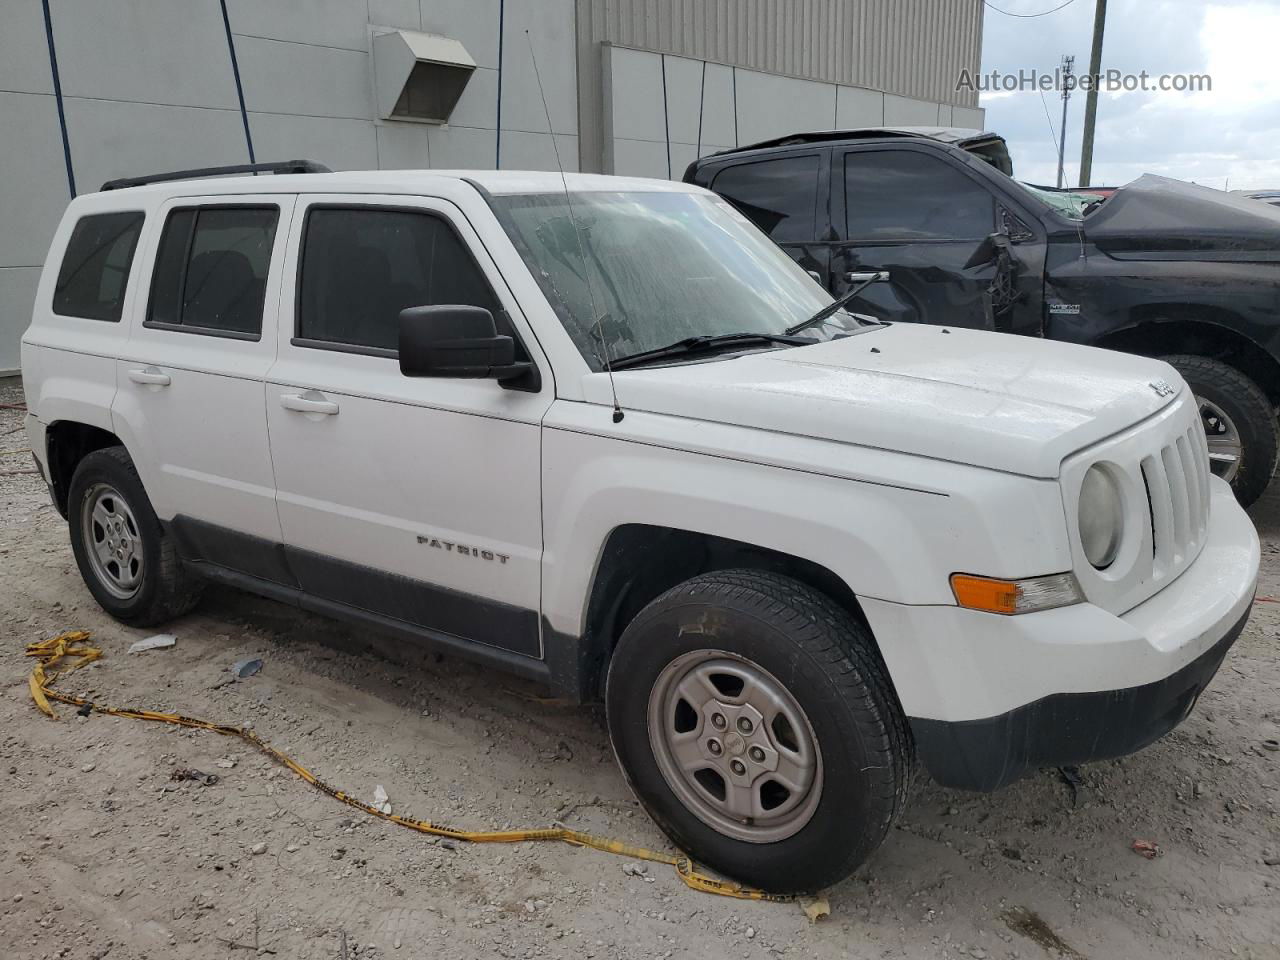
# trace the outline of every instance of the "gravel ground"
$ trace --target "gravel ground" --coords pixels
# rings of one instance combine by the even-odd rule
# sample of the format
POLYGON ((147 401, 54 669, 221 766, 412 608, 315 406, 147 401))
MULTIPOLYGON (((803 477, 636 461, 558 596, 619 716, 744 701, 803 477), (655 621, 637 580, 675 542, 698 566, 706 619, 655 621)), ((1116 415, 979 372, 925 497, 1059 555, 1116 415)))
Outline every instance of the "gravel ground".
MULTIPOLYGON (((612 761, 599 713, 546 700, 535 687, 463 663, 404 653, 382 640, 274 603, 215 588, 196 612, 169 626, 177 647, 130 656, 127 646, 151 632, 127 629, 104 616, 82 585, 60 520, 30 466, 19 411, 0 407, 0 957, 8 958, 223 958, 258 955, 288 958, 717 958, 1143 958, 1218 957, 1280 958, 1280 756, 1266 744, 1280 736, 1277 653, 1280 604, 1263 601, 1193 716, 1167 738, 1135 757, 1082 768, 1077 800, 1056 771, 1044 771, 990 797, 960 793, 924 781, 886 845, 856 876, 827 892, 831 916, 812 925, 797 905, 740 902, 693 892, 661 865, 638 874, 622 858, 557 844, 470 846, 438 842, 342 806, 237 742, 212 734, 61 709, 57 723, 36 712, 27 693, 24 644, 72 627, 90 630, 105 659, 66 680, 66 687, 108 703, 145 706, 246 725, 338 787, 368 801, 381 783, 397 812, 471 828, 545 825, 552 820, 656 849, 670 847, 635 803, 612 761), (258 676, 229 683, 228 665, 247 656, 265 660, 258 676), (219 775, 212 787, 170 779, 184 766, 219 775), (1149 861, 1130 850, 1135 838, 1157 842, 1163 855, 1149 861)), ((1261 597, 1280 597, 1280 491, 1253 510, 1264 539, 1261 597)), ((18 380, 0 381, 0 404, 21 403, 18 380)))

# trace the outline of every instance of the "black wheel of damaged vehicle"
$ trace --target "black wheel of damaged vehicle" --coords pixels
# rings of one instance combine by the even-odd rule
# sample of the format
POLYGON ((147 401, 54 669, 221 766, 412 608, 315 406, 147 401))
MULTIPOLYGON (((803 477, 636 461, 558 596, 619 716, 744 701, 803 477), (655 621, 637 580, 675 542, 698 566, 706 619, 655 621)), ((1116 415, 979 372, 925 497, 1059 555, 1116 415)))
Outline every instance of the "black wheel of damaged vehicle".
POLYGON ((731 877, 774 893, 814 891, 847 877, 880 845, 905 801, 913 764, 913 747, 901 708, 869 631, 827 597, 794 580, 767 572, 739 570, 704 574, 675 587, 649 604, 625 629, 609 668, 605 700, 611 739, 620 764, 647 812, 684 852, 731 877))
POLYGON ((84 581, 98 603, 113 617, 131 626, 151 626, 186 613, 197 603, 203 588, 182 567, 171 537, 167 535, 155 514, 132 461, 123 447, 112 447, 89 453, 77 467, 69 488, 68 519, 73 552, 84 581))
POLYGON ((1212 471, 1230 483, 1240 504, 1248 507, 1264 493, 1272 478, 1280 455, 1280 438, 1275 409, 1261 388, 1237 369, 1218 360, 1192 355, 1174 355, 1162 358, 1178 370, 1196 397, 1206 433, 1212 471))

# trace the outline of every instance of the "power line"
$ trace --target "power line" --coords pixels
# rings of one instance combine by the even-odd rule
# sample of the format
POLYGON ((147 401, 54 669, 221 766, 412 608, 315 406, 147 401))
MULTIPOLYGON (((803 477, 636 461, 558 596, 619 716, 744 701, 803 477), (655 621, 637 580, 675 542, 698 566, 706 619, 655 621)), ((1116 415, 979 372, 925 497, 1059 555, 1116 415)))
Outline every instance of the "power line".
POLYGON ((985 6, 997 12, 1010 17, 1029 19, 1041 17, 1054 13, 1070 5, 1075 0, 1068 0, 1049 10, 1040 13, 1030 14, 1024 14, 1011 12, 1000 8, 989 2, 989 0, 982 0, 985 6))
POLYGON ((1052 141, 1056 153, 1059 149, 1059 141, 1054 127, 1053 122, 1048 110, 1044 95, 1044 91, 1040 89, 1039 93, 1052 141))

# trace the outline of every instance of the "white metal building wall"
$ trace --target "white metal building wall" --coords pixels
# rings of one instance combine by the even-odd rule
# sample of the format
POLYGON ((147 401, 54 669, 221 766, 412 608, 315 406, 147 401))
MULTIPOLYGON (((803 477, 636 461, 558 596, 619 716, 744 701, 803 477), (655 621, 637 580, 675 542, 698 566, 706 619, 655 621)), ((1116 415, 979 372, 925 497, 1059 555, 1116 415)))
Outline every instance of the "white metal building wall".
POLYGON ((166 170, 249 162, 251 149, 257 160, 315 158, 335 169, 433 167, 555 169, 556 162, 529 49, 536 54, 563 163, 576 170, 578 154, 573 0, 0 0, 0 230, 0 376, 17 368, 20 335, 29 321, 39 269, 58 220, 73 193, 95 190, 109 178, 166 170), (369 32, 372 25, 448 35, 462 41, 478 66, 446 127, 377 119, 373 102, 369 32), (52 51, 56 54, 61 96, 55 96, 52 51))
MULTIPOLYGON (((962 69, 977 71, 981 57, 983 0, 578 0, 579 104, 583 169, 606 168, 605 128, 595 126, 605 110, 602 85, 595 80, 605 74, 601 43, 743 68, 753 72, 874 90, 902 100, 961 107, 960 116, 981 122, 976 92, 955 90, 962 69)), ((887 115, 927 116, 931 111, 904 106, 895 111, 892 99, 887 115)), ((935 119, 888 119, 889 123, 935 124, 935 119)))

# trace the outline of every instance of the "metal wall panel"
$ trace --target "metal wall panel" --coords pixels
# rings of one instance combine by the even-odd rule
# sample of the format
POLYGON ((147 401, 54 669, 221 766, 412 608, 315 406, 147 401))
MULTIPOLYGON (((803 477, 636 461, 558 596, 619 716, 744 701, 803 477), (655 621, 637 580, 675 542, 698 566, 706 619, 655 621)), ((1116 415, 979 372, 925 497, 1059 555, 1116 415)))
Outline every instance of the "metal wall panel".
POLYGON ((983 8, 982 0, 577 0, 577 32, 579 83, 579 128, 584 169, 601 169, 605 137, 599 126, 603 108, 601 44, 610 44, 731 65, 772 74, 873 89, 909 100, 976 108, 977 92, 955 90, 961 70, 977 71, 980 67, 983 8))
POLYGON ((955 90, 961 69, 975 69, 980 61, 982 0, 579 0, 580 33, 585 28, 591 40, 719 62, 777 74, 871 88, 915 99, 976 106, 976 92, 955 90))

